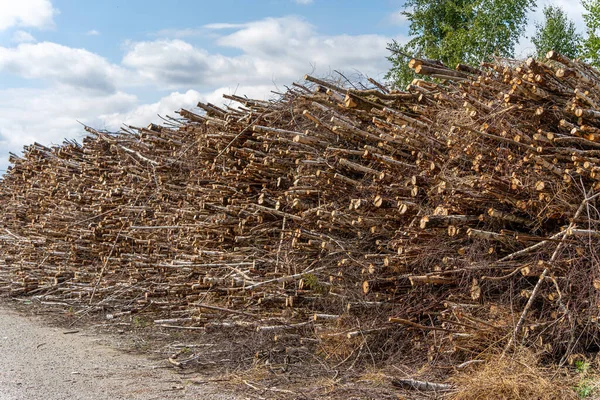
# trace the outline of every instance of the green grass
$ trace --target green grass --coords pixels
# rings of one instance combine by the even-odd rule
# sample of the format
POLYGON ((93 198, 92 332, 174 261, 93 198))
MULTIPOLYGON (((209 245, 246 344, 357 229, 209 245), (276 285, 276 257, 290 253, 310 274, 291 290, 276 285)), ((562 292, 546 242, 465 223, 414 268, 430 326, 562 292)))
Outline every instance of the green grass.
POLYGON ((591 397, 597 390, 598 384, 589 376, 590 364, 585 361, 579 360, 575 362, 576 371, 580 374, 580 379, 576 387, 575 386, 575 391, 580 398, 585 399, 591 397))

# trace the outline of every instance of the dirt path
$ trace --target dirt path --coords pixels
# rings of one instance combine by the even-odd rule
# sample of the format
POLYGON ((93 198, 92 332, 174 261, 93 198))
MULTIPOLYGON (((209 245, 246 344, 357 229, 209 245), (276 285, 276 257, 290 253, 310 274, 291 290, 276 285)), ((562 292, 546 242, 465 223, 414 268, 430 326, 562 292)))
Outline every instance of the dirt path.
POLYGON ((216 387, 209 384, 191 384, 189 379, 178 375, 159 361, 152 361, 140 356, 129 355, 99 343, 102 339, 85 331, 67 333, 68 329, 55 328, 46 326, 37 318, 25 317, 0 305, 0 400, 27 400, 92 399, 96 400, 113 399, 184 399, 199 398, 211 400, 235 399, 236 397, 221 393, 216 387))

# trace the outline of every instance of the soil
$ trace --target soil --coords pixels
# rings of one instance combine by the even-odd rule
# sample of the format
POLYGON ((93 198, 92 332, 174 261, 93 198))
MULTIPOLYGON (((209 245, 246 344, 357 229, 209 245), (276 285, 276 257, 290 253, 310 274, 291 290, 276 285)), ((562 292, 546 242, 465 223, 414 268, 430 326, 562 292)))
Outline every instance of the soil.
POLYGON ((6 304, 0 304, 0 400, 46 399, 50 400, 69 399, 142 399, 178 399, 199 398, 213 400, 236 399, 241 397, 227 394, 216 384, 197 377, 178 374, 164 359, 154 360, 138 355, 125 353, 119 338, 111 335, 103 335, 84 327, 71 328, 50 326, 40 317, 22 315, 6 304))

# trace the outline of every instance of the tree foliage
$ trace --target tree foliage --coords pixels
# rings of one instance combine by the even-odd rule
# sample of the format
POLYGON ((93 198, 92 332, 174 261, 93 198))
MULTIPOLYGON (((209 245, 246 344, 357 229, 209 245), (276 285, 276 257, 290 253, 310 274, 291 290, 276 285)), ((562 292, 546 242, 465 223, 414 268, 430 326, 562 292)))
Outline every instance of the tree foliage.
POLYGON ((575 58, 578 54, 578 48, 582 39, 580 35, 576 32, 575 24, 568 18, 566 13, 559 7, 553 6, 547 6, 543 8, 544 19, 543 23, 536 23, 536 31, 532 39, 534 45, 536 50, 536 57, 540 59, 544 58, 548 51, 553 50, 571 58, 575 58))
POLYGON ((585 10, 583 16, 586 26, 586 36, 582 41, 580 50, 582 58, 589 62, 596 67, 600 69, 600 0, 581 0, 585 10))
POLYGON ((407 0, 403 13, 409 23, 409 33, 412 38, 405 44, 394 42, 388 46, 392 54, 389 58, 393 66, 387 77, 399 86, 403 86, 411 80, 411 72, 406 66, 407 59, 414 56, 440 60, 447 65, 455 65, 460 62, 474 64, 487 60, 493 55, 512 57, 515 45, 524 31, 527 21, 527 12, 535 7, 535 0, 407 0))

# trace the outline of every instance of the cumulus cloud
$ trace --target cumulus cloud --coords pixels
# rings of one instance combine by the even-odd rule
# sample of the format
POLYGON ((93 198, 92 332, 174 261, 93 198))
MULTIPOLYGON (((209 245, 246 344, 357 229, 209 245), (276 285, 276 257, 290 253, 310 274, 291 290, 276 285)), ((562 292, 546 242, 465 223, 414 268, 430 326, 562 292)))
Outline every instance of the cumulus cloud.
POLYGON ((47 89, 27 89, 21 88, 0 90, 0 148, 2 152, 0 156, 0 171, 5 169, 7 164, 8 150, 19 155, 23 145, 32 143, 36 141, 46 144, 59 144, 66 138, 81 138, 84 134, 83 127, 76 121, 99 128, 114 128, 106 125, 100 115, 105 114, 124 113, 133 108, 139 103, 137 97, 120 91, 107 95, 99 95, 65 87, 54 87, 47 89))
POLYGON ((116 81, 123 78, 126 72, 118 66, 112 65, 102 57, 83 49, 77 49, 50 42, 42 42, 34 44, 21 44, 14 48, 0 47, 0 72, 7 72, 27 79, 43 79, 73 87, 93 90, 106 93, 116 92, 116 81))
POLYGON ((96 36, 100 35, 100 32, 96 30, 93 29, 86 32, 87 37, 88 36, 96 36))
POLYGON ((294 2, 298 4, 305 5, 311 4, 315 1, 313 0, 293 0, 294 2))
POLYGON ((176 91, 162 98, 155 103, 139 105, 132 109, 125 112, 117 112, 110 114, 100 115, 99 119, 103 122, 103 126, 115 130, 122 125, 145 126, 151 123, 158 123, 162 122, 161 116, 170 116, 177 117, 176 112, 182 108, 190 110, 195 110, 198 102, 207 102, 221 106, 226 104, 236 108, 237 104, 223 98, 223 94, 234 94, 241 95, 256 99, 267 100, 271 97, 271 90, 273 90, 273 85, 256 85, 252 86, 220 87, 212 91, 202 93, 195 90, 189 90, 183 93, 176 91))
POLYGON ((97 96, 79 92, 73 89, 9 89, 0 91, 0 157, 0 174, 8 167, 8 151, 19 155, 23 146, 37 141, 46 144, 59 144, 66 138, 81 139, 85 134, 80 122, 98 129, 117 131, 122 125, 146 126, 150 123, 162 123, 160 116, 170 115, 176 117, 175 111, 184 108, 197 111, 196 106, 199 101, 222 105, 229 102, 222 97, 223 94, 243 94, 252 98, 267 99, 272 85, 260 85, 248 87, 223 87, 207 92, 201 93, 195 90, 189 90, 185 92, 174 92, 151 104, 139 104, 137 97, 120 91, 108 96, 97 96))
POLYGON ((209 31, 204 28, 184 28, 182 29, 162 29, 157 32, 151 35, 160 38, 186 38, 202 36, 209 36, 209 31))
POLYGON ((0 32, 14 26, 30 27, 42 29, 54 27, 53 16, 58 12, 53 7, 50 0, 0 0, 0 32))
POLYGON ((261 100, 268 100, 276 96, 271 92, 277 89, 272 83, 268 84, 245 86, 246 85, 226 86, 220 87, 212 91, 203 94, 202 101, 212 103, 218 105, 227 105, 235 107, 239 104, 223 98, 223 94, 234 95, 261 100))
POLYGON ((121 64, 114 64, 95 53, 50 42, 22 43, 14 47, 0 47, 0 74, 13 74, 23 78, 43 80, 47 89, 0 89, 0 170, 5 169, 7 151, 19 152, 23 145, 35 141, 43 143, 60 143, 64 137, 81 137, 83 131, 77 120, 100 129, 116 130, 124 124, 144 126, 151 122, 161 122, 159 115, 173 115, 179 108, 194 108, 198 101, 222 104, 222 93, 231 93, 264 99, 270 97, 270 91, 299 79, 306 73, 326 74, 333 69, 343 69, 347 75, 357 70, 374 77, 388 70, 386 44, 392 39, 379 35, 325 35, 300 17, 267 18, 243 24, 211 24, 177 35, 167 32, 155 40, 127 43, 121 64), (180 39, 199 32, 214 39, 213 51, 209 51, 180 39), (141 101, 129 92, 146 94, 157 89, 172 92, 157 101, 141 101))
POLYGON ((582 2, 578 1, 568 0, 545 0, 538 5, 537 15, 542 15, 541 11, 544 5, 553 5, 561 7, 565 11, 569 17, 574 23, 580 33, 583 33, 585 25, 583 18, 583 14, 585 10, 583 6, 582 2))
POLYGON ((231 31, 221 35, 216 41, 219 46, 241 50, 241 55, 229 56, 206 51, 180 39, 169 39, 132 43, 123 59, 123 65, 135 70, 144 78, 156 84, 174 88, 192 85, 220 85, 233 82, 248 85, 275 81, 285 83, 299 78, 316 67, 321 74, 331 69, 357 70, 370 75, 385 72, 389 67, 385 58, 387 54, 386 45, 392 39, 379 35, 320 35, 311 24, 298 17, 265 18, 245 24, 210 24, 202 28, 218 32, 231 31))
POLYGON ((230 29, 235 29, 244 27, 247 24, 243 24, 237 23, 239 24, 231 23, 210 23, 212 24, 207 24, 203 26, 203 28, 211 30, 230 29))
POLYGON ((108 114, 100 115, 99 118, 108 129, 115 130, 122 125, 145 126, 153 122, 161 122, 159 115, 164 116, 168 115, 175 116, 175 111, 184 108, 188 109, 195 108, 198 102, 202 99, 206 97, 194 90, 188 90, 186 93, 174 92, 169 95, 162 98, 157 102, 149 104, 143 104, 135 107, 124 112, 116 112, 108 114))
POLYGON ((402 27, 408 26, 409 21, 408 21, 407 17, 403 13, 404 9, 399 9, 387 15, 386 20, 389 24, 402 27))
POLYGON ((13 32, 13 34, 11 40, 16 43, 26 43, 35 42, 36 40, 33 35, 32 35, 28 32, 20 30, 13 32))
MULTIPOLYGON (((182 85, 205 84, 205 75, 211 68, 208 60, 212 57, 205 50, 195 48, 190 44, 181 40, 159 40, 157 41, 135 43, 123 59, 123 64, 138 71, 143 78, 159 84, 163 83, 169 85, 177 84, 182 85)), ((213 57, 219 59, 218 55, 213 57)))
POLYGON ((536 9, 528 13, 528 24, 524 36, 520 40, 517 46, 515 46, 515 57, 520 58, 525 58, 534 54, 535 52, 535 47, 531 41, 532 36, 534 35, 536 30, 535 23, 543 23, 544 19, 543 10, 545 6, 557 6, 561 8, 574 23, 576 28, 579 33, 583 34, 585 30, 585 24, 583 20, 583 16, 584 8, 580 1, 566 0, 541 0, 543 1, 538 1, 536 9))
POLYGON ((269 70, 274 71, 281 67, 297 76, 305 71, 309 63, 314 64, 319 68, 340 68, 357 69, 367 73, 387 69, 387 63, 385 58, 387 54, 386 45, 392 39, 379 35, 320 35, 312 25, 297 17, 286 17, 282 18, 270 18, 245 24, 242 28, 228 35, 221 37, 218 41, 219 45, 240 49, 249 57, 256 61, 265 60, 269 65, 269 70))

